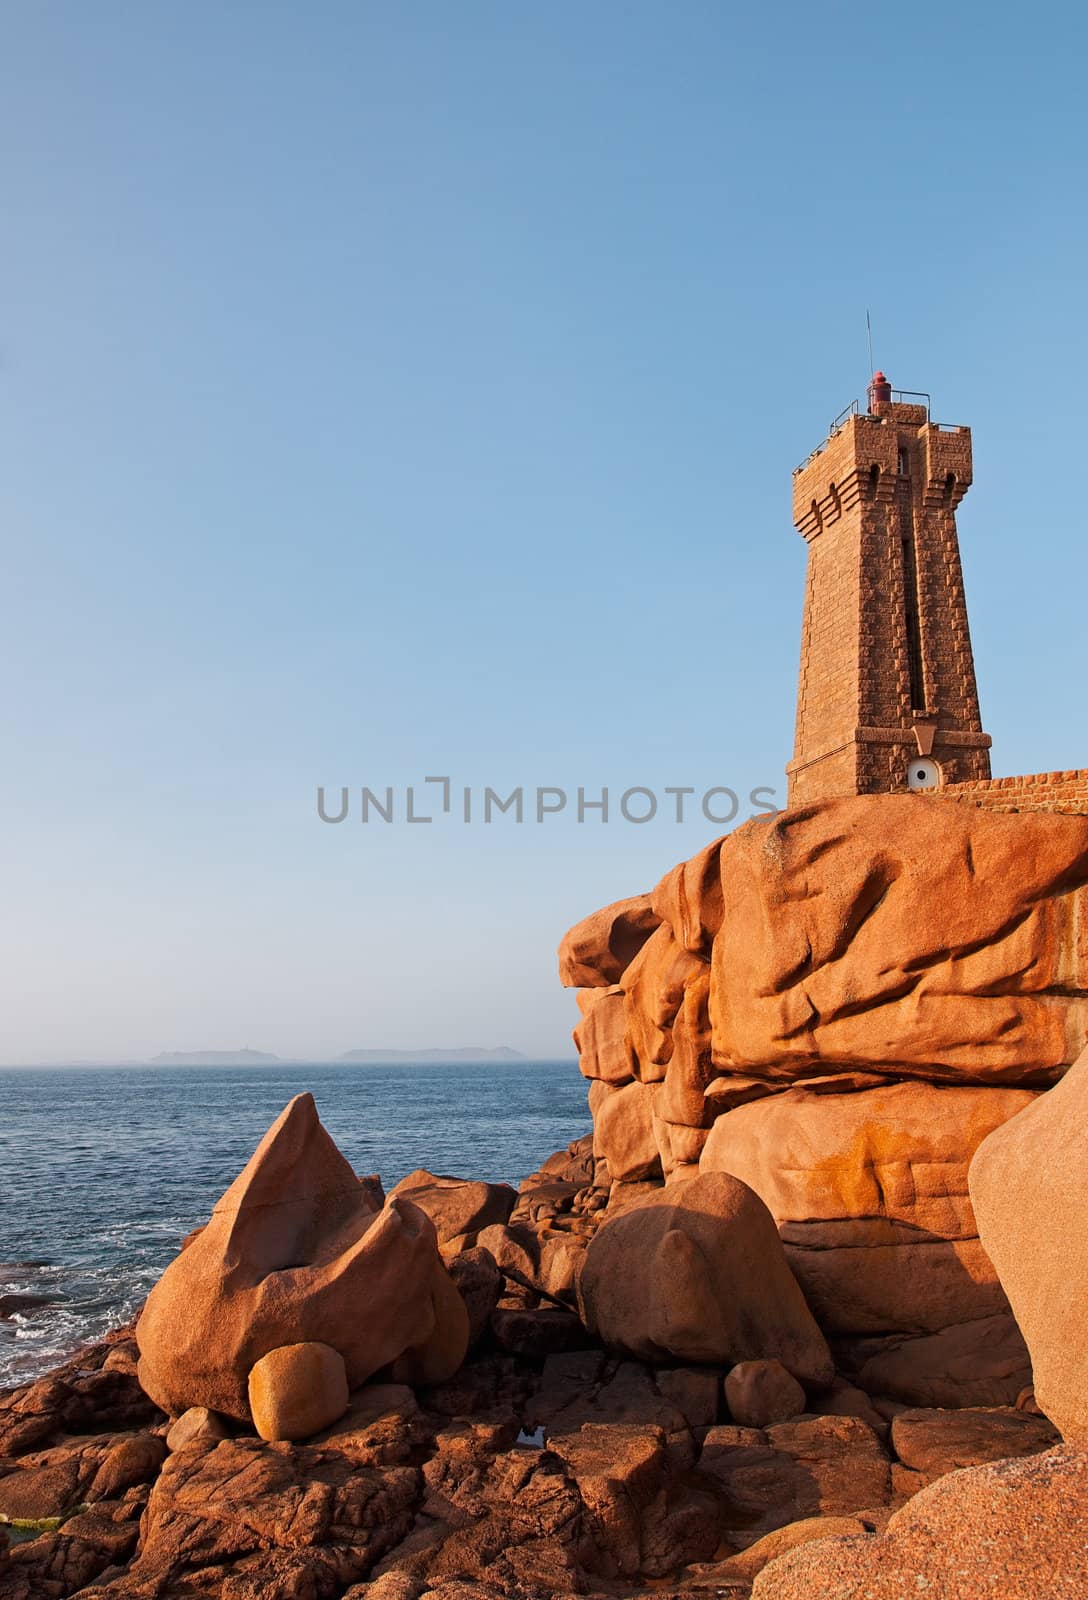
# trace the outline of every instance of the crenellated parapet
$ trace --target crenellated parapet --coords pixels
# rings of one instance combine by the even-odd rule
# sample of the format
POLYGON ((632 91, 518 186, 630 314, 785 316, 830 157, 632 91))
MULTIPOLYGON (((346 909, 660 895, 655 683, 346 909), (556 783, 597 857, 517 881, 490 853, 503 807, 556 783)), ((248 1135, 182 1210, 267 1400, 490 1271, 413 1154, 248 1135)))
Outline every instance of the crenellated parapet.
POLYGON ((881 419, 854 413, 794 473, 793 488, 794 524, 809 542, 860 503, 878 501, 889 504, 893 497, 897 454, 896 432, 886 427, 881 419))
POLYGON ((928 506, 957 509, 972 482, 972 441, 969 427, 929 422, 925 407, 893 403, 881 408, 881 415, 851 413, 793 474, 793 509, 795 526, 808 542, 836 522, 843 513, 862 503, 892 504, 902 448, 916 447, 923 501, 928 506))

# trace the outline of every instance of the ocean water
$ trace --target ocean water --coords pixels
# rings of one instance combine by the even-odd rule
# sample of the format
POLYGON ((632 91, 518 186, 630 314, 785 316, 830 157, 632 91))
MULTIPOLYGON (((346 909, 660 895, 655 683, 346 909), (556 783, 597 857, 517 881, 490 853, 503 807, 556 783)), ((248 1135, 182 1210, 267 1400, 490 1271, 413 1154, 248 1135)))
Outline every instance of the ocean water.
POLYGON ((413 1168, 517 1183, 551 1153, 591 1130, 584 1083, 574 1061, 450 1065, 88 1068, 0 1069, 0 1389, 36 1378, 79 1346, 129 1318, 190 1230, 205 1221, 213 1205, 248 1159, 261 1136, 293 1094, 311 1091, 326 1128, 359 1174, 377 1172, 388 1188, 413 1168), (49 1302, 37 1308, 4 1307, 4 1298, 38 1296, 49 1302))

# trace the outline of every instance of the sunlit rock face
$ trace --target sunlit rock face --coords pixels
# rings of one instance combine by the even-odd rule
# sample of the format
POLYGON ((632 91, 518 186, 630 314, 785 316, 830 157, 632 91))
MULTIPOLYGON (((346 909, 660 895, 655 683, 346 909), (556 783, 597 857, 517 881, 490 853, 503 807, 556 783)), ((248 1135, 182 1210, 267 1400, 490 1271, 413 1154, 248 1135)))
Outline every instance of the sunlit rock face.
POLYGON ((350 1389, 398 1358, 416 1359, 447 1377, 461 1364, 467 1341, 467 1315, 441 1261, 433 1222, 410 1201, 395 1196, 385 1203, 375 1183, 360 1182, 319 1120, 311 1094, 295 1097, 263 1138, 247 1166, 218 1202, 207 1225, 191 1238, 151 1292, 138 1322, 139 1380, 147 1395, 172 1416, 198 1405, 249 1422, 248 1378, 253 1365, 276 1348, 317 1342, 342 1356, 350 1389))
POLYGON ((1034 1372, 1036 1401, 1066 1439, 1088 1446, 1088 1240, 1083 1222, 1088 1211, 1088 1050, 1057 1087, 1038 1099, 1028 1112, 1000 1128, 982 1143, 970 1167, 970 1193, 977 1212, 983 1244, 996 1266, 1030 1350, 1034 1372))
POLYGON ((883 1535, 835 1538, 807 1543, 772 1561, 756 1576, 751 1600, 859 1600, 901 1600, 905 1596, 927 1594, 946 1600, 974 1600, 988 1592, 1009 1600, 1035 1600, 1041 1596, 1076 1596, 1088 1593, 1088 1453, 1069 1444, 1018 1459, 1003 1459, 951 1472, 924 1488, 892 1516, 883 1535))
POLYGON ((756 1358, 775 1358, 802 1383, 830 1384, 834 1371, 828 1348, 787 1265, 772 1217, 755 1192, 726 1173, 706 1174, 606 1222, 589 1244, 578 1282, 579 1303, 584 1323, 610 1348, 653 1362, 672 1360, 728 1365, 756 1358))
POLYGON ((878 1335, 890 1328, 929 1333, 1008 1310, 997 1274, 983 1250, 968 1194, 968 1163, 977 1146, 997 1127, 1033 1103, 1037 1092, 1022 1089, 951 1087, 908 1080, 852 1093, 816 1093, 801 1086, 742 1106, 716 1121, 702 1156, 702 1171, 729 1171, 761 1195, 777 1221, 788 1260, 822 1326, 837 1336, 878 1335))
POLYGON ((724 1066, 781 1081, 855 1064, 938 1082, 1017 1085, 1049 1082, 1078 1056, 1088 1030, 1088 944, 1076 928, 1083 899, 1073 893, 1088 880, 1088 818, 1053 815, 984 813, 917 796, 873 796, 830 801, 739 829, 721 850, 722 923, 713 941, 710 1013, 713 1057, 724 1066))
MULTIPOLYGON (((860 1367, 885 1355, 872 1341, 895 1337, 898 1367, 907 1373, 903 1336, 929 1340, 949 1327, 977 1328, 979 1352, 994 1343, 994 1318, 1011 1320, 1002 1288, 980 1242, 967 1190, 967 1166, 980 1143, 1059 1080, 1085 1044, 1088 1023, 1088 819, 1077 816, 985 812, 918 795, 879 795, 825 801, 753 821, 671 870, 650 894, 617 903, 579 924, 563 940, 561 969, 568 982, 580 982, 579 1062, 591 1085, 596 1157, 622 1183, 725 1171, 739 1177, 760 1196, 776 1220, 792 1266, 826 1334, 870 1342, 856 1352, 860 1367), (617 971, 616 950, 632 950, 627 966, 617 971)), ((1023 1347, 1012 1333, 1007 1375, 988 1378, 995 1404, 1024 1373, 1023 1347)))

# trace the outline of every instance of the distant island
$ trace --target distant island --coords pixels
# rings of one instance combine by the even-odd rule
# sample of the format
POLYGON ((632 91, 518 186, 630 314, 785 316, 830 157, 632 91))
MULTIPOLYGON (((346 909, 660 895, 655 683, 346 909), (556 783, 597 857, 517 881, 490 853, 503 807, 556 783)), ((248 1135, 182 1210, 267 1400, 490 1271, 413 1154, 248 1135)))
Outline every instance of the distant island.
POLYGON ((161 1053, 152 1059, 151 1065, 178 1066, 241 1066, 278 1064, 282 1060, 277 1055, 248 1049, 230 1051, 210 1050, 190 1052, 178 1051, 161 1053))
POLYGON ((443 1063, 499 1061, 523 1061, 528 1059, 524 1054, 512 1048, 504 1046, 489 1049, 471 1046, 452 1049, 391 1050, 359 1049, 347 1052, 336 1059, 342 1062, 359 1064, 412 1063, 439 1062, 443 1063))
MULTIPOLYGON (((384 1049, 359 1049, 347 1052, 334 1059, 337 1063, 361 1065, 523 1061, 528 1059, 523 1053, 506 1046, 491 1048, 470 1046, 466 1047, 411 1050, 384 1049)), ((232 1067, 307 1064, 295 1058, 285 1059, 275 1054, 246 1048, 239 1050, 163 1051, 151 1060, 151 1065, 175 1067, 232 1067)))

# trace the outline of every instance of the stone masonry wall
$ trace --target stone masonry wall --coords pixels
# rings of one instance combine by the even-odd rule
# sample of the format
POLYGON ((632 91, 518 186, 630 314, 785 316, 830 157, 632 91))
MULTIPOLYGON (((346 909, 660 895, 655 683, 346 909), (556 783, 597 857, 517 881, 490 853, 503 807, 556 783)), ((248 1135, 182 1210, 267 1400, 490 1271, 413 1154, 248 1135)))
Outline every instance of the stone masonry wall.
POLYGON ((969 781, 945 785, 932 793, 939 797, 955 800, 989 810, 1031 812, 1054 812, 1072 815, 1088 815, 1088 768, 969 781))

